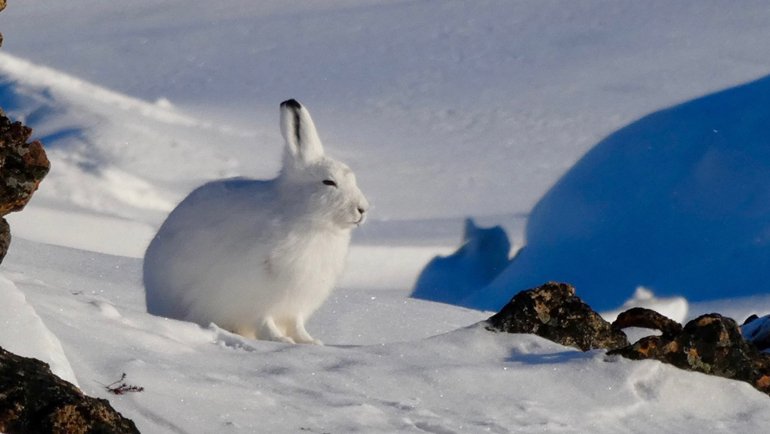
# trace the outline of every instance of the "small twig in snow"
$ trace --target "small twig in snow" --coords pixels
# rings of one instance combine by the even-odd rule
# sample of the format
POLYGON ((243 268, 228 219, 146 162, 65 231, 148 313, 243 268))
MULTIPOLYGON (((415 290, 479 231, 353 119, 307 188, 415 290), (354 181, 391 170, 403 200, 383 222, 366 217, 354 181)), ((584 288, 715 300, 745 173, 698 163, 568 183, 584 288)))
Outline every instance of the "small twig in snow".
POLYGON ((122 395, 131 392, 141 392, 145 390, 142 386, 129 385, 122 381, 126 379, 126 373, 123 373, 120 379, 108 385, 104 385, 107 391, 116 395, 122 395))

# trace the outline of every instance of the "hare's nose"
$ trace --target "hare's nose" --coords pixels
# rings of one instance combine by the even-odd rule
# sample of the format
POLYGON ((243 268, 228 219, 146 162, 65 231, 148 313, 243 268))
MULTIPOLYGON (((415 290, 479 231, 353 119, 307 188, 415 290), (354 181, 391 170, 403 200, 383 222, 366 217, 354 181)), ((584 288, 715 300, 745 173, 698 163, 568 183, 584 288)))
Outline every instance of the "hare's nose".
POLYGON ((362 207, 359 206, 357 209, 358 212, 363 215, 366 211, 366 209, 362 207))

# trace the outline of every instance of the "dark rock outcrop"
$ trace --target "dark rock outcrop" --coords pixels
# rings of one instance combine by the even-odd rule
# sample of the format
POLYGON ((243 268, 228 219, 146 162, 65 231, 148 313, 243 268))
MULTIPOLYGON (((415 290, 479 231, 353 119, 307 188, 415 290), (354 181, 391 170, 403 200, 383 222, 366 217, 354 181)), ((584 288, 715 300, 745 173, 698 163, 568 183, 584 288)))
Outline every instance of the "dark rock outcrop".
POLYGON ((632 327, 646 328, 661 331, 663 337, 671 339, 682 332, 682 325, 655 311, 650 309, 638 307, 634 307, 619 314, 617 318, 612 324, 613 328, 622 329, 632 327))
MULTIPOLYGON (((28 142, 32 132, 31 128, 25 126, 18 122, 12 122, 0 109, 0 218, 11 212, 20 211, 29 201, 42 180, 49 171, 50 165, 42 145, 39 141, 28 142)), ((0 263, 4 257, 10 242, 10 233, 7 223, 3 220, 0 229, 0 263)))
POLYGON ((10 245, 11 239, 10 228, 7 222, 4 218, 0 217, 0 263, 1 263, 10 245))
POLYGON ((583 351, 594 349, 612 349, 621 348, 629 345, 626 335, 620 330, 613 327, 579 298, 575 294, 575 288, 567 284, 550 282, 536 288, 520 292, 498 313, 487 320, 489 330, 513 333, 532 333, 561 344, 578 348, 583 351))
POLYGON ((752 344, 744 339, 737 324, 733 319, 714 313, 701 316, 687 323, 680 333, 674 335, 648 336, 627 347, 611 351, 607 354, 617 354, 634 360, 653 359, 668 363, 680 368, 747 382, 762 392, 770 394, 770 355, 761 352, 752 344))
POLYGON ((567 284, 550 282, 536 288, 520 292, 503 309, 488 320, 487 330, 535 334, 561 344, 575 347, 585 351, 598 348, 608 349, 608 355, 619 355, 633 360, 654 359, 680 368, 747 382, 760 391, 770 395, 770 355, 759 350, 770 346, 770 316, 759 318, 752 316, 740 328, 734 320, 715 313, 700 316, 683 326, 655 311, 644 308, 633 308, 621 313, 611 325, 604 320, 576 295, 574 287, 567 284), (659 330, 662 334, 645 337, 630 345, 622 328, 637 327, 659 330))
POLYGON ((108 401, 89 397, 85 395, 76 387, 52 374, 48 365, 36 359, 21 357, 8 352, 0 348, 0 432, 9 434, 22 433, 139 433, 133 422, 125 418, 111 407, 108 401))
POLYGON ((0 180, 0 216, 23 209, 49 170, 50 164, 42 145, 39 141, 28 142, 32 129, 18 122, 12 122, 4 113, 0 112, 0 166, 2 173, 0 180))

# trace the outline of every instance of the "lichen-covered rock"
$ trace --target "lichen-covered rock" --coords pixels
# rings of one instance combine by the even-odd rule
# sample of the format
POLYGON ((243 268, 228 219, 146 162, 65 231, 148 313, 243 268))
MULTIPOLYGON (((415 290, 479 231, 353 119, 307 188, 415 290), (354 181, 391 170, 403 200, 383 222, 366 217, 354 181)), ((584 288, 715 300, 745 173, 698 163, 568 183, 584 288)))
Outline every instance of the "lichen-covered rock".
POLYGON ((575 294, 575 288, 567 284, 550 282, 536 288, 520 292, 498 313, 487 320, 489 330, 513 333, 531 333, 564 345, 575 347, 583 351, 594 349, 613 349, 629 346, 626 335, 620 330, 613 327, 579 298, 575 294))
POLYGON ((770 355, 759 350, 752 341, 765 346, 770 345, 770 316, 760 318, 750 317, 741 329, 734 320, 715 313, 701 316, 689 322, 684 326, 655 311, 644 308, 633 308, 620 314, 614 323, 610 325, 580 299, 576 296, 574 287, 567 284, 550 282, 540 287, 520 292, 497 314, 489 318, 487 328, 494 331, 535 334, 561 344, 575 347, 584 351, 599 348, 608 349, 608 355, 619 355, 633 360, 654 359, 680 368, 747 382, 759 390, 770 395, 770 355), (630 346, 622 329, 629 327, 640 327, 662 331, 660 336, 646 336, 630 346), (747 339, 743 335, 741 330, 748 334, 747 339))
POLYGON ((664 338, 672 338, 682 332, 682 325, 679 323, 651 309, 639 307, 635 307, 619 314, 617 318, 611 325, 617 329, 624 329, 630 327, 635 327, 659 330, 664 338))
POLYGON ((28 143, 32 130, 18 122, 13 122, 0 111, 0 216, 23 209, 49 170, 50 164, 42 145, 39 141, 28 143))
POLYGON ((617 354, 630 359, 655 359, 685 369, 748 382, 761 391, 770 394, 770 355, 762 353, 754 346, 744 339, 737 324, 733 319, 713 313, 701 316, 687 323, 679 334, 671 336, 648 336, 627 347, 611 351, 607 354, 617 354))
POLYGON ((10 230, 6 221, 1 217, 9 213, 21 210, 29 201, 42 180, 49 171, 50 165, 42 145, 39 141, 28 143, 32 130, 18 122, 12 122, 0 108, 0 264, 5 256, 11 240, 10 230))
POLYGON ((76 387, 52 374, 47 364, 35 359, 15 355, 0 348, 0 432, 9 434, 22 433, 139 433, 132 421, 125 418, 111 407, 108 401, 89 397, 85 395, 76 387))

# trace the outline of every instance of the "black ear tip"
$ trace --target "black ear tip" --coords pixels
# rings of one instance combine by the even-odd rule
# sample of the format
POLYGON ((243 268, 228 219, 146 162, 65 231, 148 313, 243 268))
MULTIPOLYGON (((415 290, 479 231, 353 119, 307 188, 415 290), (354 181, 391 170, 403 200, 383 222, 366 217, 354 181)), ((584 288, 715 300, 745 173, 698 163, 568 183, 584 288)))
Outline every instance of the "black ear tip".
POLYGON ((294 99, 290 99, 281 103, 281 107, 286 107, 294 109, 300 109, 303 107, 302 106, 299 102, 294 99))

